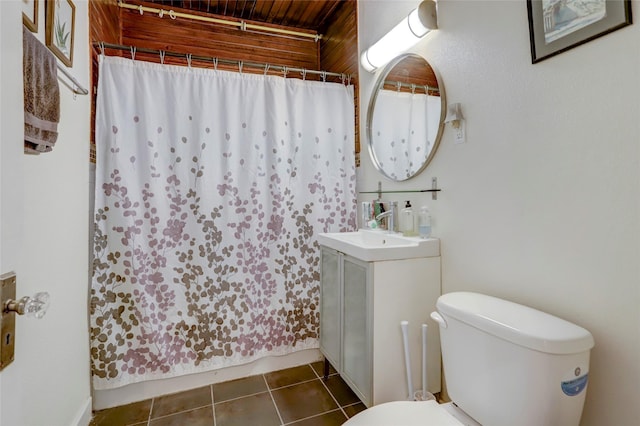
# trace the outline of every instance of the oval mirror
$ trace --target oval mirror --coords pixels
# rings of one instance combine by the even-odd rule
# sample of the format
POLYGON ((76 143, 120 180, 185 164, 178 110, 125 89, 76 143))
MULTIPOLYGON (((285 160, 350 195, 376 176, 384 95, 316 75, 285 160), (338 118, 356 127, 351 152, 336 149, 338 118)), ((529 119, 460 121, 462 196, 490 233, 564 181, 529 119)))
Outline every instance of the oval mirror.
POLYGON ((415 54, 409 53, 401 55, 388 64, 380 74, 370 101, 367 118, 367 135, 370 155, 375 168, 386 177, 394 181, 402 181, 412 178, 425 169, 435 154, 442 135, 446 110, 446 100, 442 82, 437 73, 424 58, 415 54))

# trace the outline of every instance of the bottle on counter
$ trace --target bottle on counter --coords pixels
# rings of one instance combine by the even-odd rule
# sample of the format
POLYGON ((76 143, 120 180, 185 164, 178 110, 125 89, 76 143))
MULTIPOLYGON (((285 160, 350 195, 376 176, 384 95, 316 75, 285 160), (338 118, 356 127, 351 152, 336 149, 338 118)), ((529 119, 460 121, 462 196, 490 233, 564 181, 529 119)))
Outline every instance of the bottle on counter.
POLYGON ((430 213, 427 206, 422 206, 420 210, 418 217, 418 230, 420 238, 429 238, 431 235, 431 218, 430 213))
POLYGON ((415 217, 410 201, 406 201, 405 207, 401 210, 400 219, 400 230, 404 236, 412 236, 416 235, 415 230, 415 217))

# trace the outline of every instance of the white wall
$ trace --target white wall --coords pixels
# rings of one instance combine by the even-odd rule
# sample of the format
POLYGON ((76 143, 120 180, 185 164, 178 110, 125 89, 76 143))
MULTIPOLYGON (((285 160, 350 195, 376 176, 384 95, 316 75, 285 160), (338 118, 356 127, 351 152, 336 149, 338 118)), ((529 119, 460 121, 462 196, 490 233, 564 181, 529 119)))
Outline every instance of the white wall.
MULTIPOLYGON (((359 190, 373 190, 381 179, 384 189, 428 189, 432 175, 438 177, 442 191, 437 202, 426 196, 413 197, 415 206, 430 205, 434 216, 434 235, 442 239, 443 293, 460 290, 476 291, 526 304, 579 324, 591 331, 597 344, 592 352, 590 379, 582 425, 640 425, 640 238, 640 27, 637 23, 532 66, 525 1, 442 0, 438 4, 439 30, 428 35, 413 51, 423 54, 442 75, 449 102, 460 102, 467 120, 467 144, 454 145, 451 127, 446 127, 442 143, 431 165, 418 177, 397 185, 377 175, 364 148, 359 173, 359 190)), ((368 47, 420 2, 361 0, 359 14, 360 49, 368 47)), ((363 125, 374 77, 361 70, 361 100, 363 125)), ((631 2, 637 16, 640 2, 631 2)))
MULTIPOLYGON (((22 48, 21 1, 0 1, 0 37, 2 72, 0 76, 1 132, 1 192, 0 264, 3 273, 12 269, 17 272, 17 297, 45 290, 51 294, 51 308, 42 320, 17 317, 15 361, 0 373, 1 385, 0 425, 84 425, 88 423, 91 407, 90 393, 87 308, 87 254, 88 162, 90 100, 88 96, 79 96, 74 100, 70 90, 61 85, 61 118, 58 141, 52 153, 26 157, 22 152, 23 115, 21 109, 22 89, 22 48)), ((85 86, 89 79, 87 2, 75 0, 76 16, 74 66, 71 71, 85 86)), ((39 39, 44 40, 44 2, 40 2, 39 39)))

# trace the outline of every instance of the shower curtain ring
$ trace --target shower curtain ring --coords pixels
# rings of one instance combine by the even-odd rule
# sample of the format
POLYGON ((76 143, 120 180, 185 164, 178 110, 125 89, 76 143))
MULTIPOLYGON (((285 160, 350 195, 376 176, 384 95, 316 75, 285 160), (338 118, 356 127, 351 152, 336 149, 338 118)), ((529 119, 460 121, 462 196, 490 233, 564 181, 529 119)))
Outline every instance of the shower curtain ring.
POLYGON ((288 78, 287 77, 288 71, 289 73, 288 67, 284 66, 283 67, 283 74, 284 78, 288 78))
POLYGON ((169 10, 169 15, 172 20, 175 20, 176 19, 176 15, 174 11, 173 10, 169 10))
POLYGON ((265 64, 264 75, 266 76, 270 67, 270 65, 269 64, 265 64))
POLYGON ((415 94, 416 85, 415 84, 411 84, 411 90, 412 94, 415 94))
POLYGON ((163 18, 164 14, 164 9, 160 9, 158 14, 159 16, 159 18, 163 18))
POLYGON ((243 65, 243 61, 238 61, 238 65, 239 73, 241 73, 242 75, 243 65))
POLYGON ((212 58, 213 60, 214 70, 216 70, 217 72, 218 64, 218 58, 214 58, 216 57, 212 58))
POLYGON ((138 10, 141 16, 142 15, 144 14, 143 6, 141 5, 140 4, 138 10))
POLYGON ((136 47, 132 46, 130 47, 131 53, 131 59, 134 60, 135 60, 136 49, 137 51, 136 47))
POLYGON ((347 84, 348 86, 351 85, 352 74, 348 74, 347 79, 347 84))
POLYGON ((103 56, 105 55, 105 44, 104 42, 100 42, 99 45, 102 57, 103 56))
POLYGON ((164 64, 165 55, 165 51, 161 50, 160 49, 159 53, 161 64, 164 64))
POLYGON ((327 73, 326 71, 322 71, 321 73, 321 77, 323 82, 326 82, 327 73))
POLYGON ((303 81, 305 81, 306 80, 307 70, 303 68, 301 72, 300 73, 302 76, 303 81))
POLYGON ((186 58, 189 70, 190 68, 191 70, 192 62, 192 54, 186 54, 186 58))

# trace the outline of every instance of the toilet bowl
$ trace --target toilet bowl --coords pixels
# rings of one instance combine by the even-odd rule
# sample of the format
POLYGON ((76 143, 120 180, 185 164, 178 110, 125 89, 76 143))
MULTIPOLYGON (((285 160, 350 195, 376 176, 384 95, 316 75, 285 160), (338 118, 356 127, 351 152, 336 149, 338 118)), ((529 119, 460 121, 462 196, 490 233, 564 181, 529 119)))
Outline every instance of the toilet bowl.
POLYGON ((447 426, 452 425, 480 426, 543 426, 550 425, 579 426, 588 383, 590 350, 594 345, 593 337, 587 330, 567 321, 535 309, 486 295, 466 292, 456 292, 440 296, 431 317, 439 326, 443 364, 448 393, 453 402, 440 405, 435 401, 396 401, 378 405, 361 412, 344 424, 350 426, 447 426))
POLYGON ((397 401, 381 404, 368 409, 358 414, 347 421, 343 426, 460 426, 481 426, 452 403, 440 404, 433 400, 428 401, 397 401))

